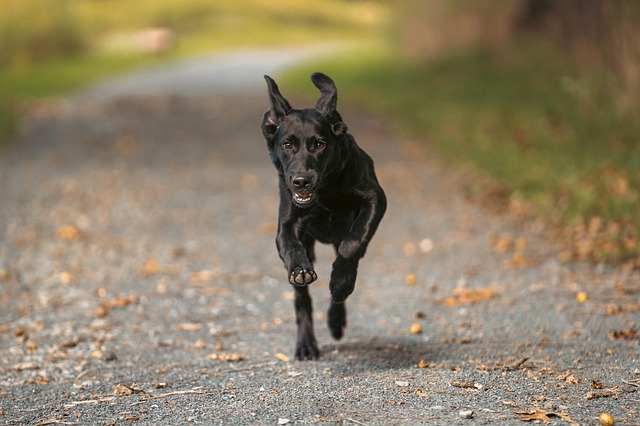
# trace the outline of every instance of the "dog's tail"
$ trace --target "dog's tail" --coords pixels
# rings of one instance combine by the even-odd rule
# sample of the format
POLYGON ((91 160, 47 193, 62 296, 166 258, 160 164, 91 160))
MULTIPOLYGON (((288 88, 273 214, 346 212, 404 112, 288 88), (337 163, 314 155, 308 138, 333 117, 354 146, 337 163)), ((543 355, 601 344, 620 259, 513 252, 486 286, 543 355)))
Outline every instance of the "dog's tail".
POLYGON ((334 82, 331 78, 324 74, 319 72, 317 72, 311 75, 311 80, 316 87, 321 91, 321 95, 316 104, 315 108, 326 116, 330 116, 335 112, 337 104, 337 90, 334 82))

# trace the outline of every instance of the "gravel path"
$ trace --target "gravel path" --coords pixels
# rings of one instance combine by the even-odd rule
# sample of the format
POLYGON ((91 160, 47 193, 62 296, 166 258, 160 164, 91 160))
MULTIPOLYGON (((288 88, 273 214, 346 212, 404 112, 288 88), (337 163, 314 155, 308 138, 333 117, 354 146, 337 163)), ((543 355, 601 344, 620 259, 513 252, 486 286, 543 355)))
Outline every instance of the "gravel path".
POLYGON ((348 301, 349 323, 344 340, 333 342, 324 324, 332 250, 319 249, 318 280, 313 286, 317 337, 323 354, 317 362, 294 362, 293 296, 274 246, 277 202, 276 178, 257 125, 268 103, 261 75, 302 58, 290 52, 228 54, 212 59, 184 62, 110 81, 78 95, 34 108, 15 144, 0 154, 0 421, 4 424, 316 424, 320 425, 445 424, 522 424, 529 412, 556 425, 596 425, 601 411, 609 412, 620 425, 640 424, 640 275, 636 272, 597 266, 567 266, 557 261, 557 253, 540 237, 541 227, 494 215, 465 200, 459 176, 428 156, 416 143, 390 133, 384 120, 343 108, 342 114, 358 142, 373 156, 390 208, 361 265, 357 289, 348 301), (210 75, 196 84, 197 75, 210 75))

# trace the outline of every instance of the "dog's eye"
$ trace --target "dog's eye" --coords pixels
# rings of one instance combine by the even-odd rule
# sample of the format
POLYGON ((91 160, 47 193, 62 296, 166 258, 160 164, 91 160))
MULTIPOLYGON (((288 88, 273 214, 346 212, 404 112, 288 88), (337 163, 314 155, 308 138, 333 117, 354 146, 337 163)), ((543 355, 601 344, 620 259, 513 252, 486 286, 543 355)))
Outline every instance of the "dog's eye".
POLYGON ((293 146, 291 142, 287 141, 286 141, 284 142, 283 142, 282 146, 285 150, 289 150, 293 149, 293 146))
POLYGON ((315 147, 317 150, 321 150, 325 148, 326 144, 326 142, 322 141, 318 141, 315 143, 315 147))

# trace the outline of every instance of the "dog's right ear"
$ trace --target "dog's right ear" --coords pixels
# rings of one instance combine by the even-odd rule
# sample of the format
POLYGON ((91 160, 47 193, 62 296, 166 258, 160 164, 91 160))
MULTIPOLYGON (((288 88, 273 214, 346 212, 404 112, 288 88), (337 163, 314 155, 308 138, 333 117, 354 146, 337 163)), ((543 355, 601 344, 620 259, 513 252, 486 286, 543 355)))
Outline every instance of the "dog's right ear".
POLYGON ((264 77, 267 83, 268 91, 268 95, 271 107, 264 115, 261 128, 264 136, 268 141, 270 139, 275 135, 282 119, 289 113, 292 108, 288 101, 282 96, 275 81, 266 74, 264 77))

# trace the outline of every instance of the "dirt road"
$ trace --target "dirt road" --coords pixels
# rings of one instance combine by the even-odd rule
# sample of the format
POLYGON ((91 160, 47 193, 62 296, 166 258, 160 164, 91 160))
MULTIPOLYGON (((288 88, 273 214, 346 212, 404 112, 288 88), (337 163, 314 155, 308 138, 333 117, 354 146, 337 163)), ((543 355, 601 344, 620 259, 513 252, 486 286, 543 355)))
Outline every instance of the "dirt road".
POLYGON ((267 102, 261 75, 299 59, 290 52, 265 64, 264 53, 248 52, 132 74, 60 101, 35 107, 16 142, 0 155, 0 421, 4 424, 429 424, 523 424, 529 415, 556 425, 597 424, 600 411, 609 412, 620 425, 640 424, 640 274, 601 266, 561 265, 554 249, 541 238, 540 227, 489 213, 465 199, 457 174, 431 158, 418 144, 391 133, 389 123, 360 111, 340 110, 356 139, 372 156, 389 199, 389 210, 361 265, 356 292, 347 300, 349 324, 343 341, 333 342, 324 324, 332 252, 327 248, 319 249, 318 280, 313 286, 317 337, 323 354, 318 362, 294 362, 293 294, 275 250, 277 180, 258 127, 267 102), (194 88, 198 75, 210 75, 194 88))

